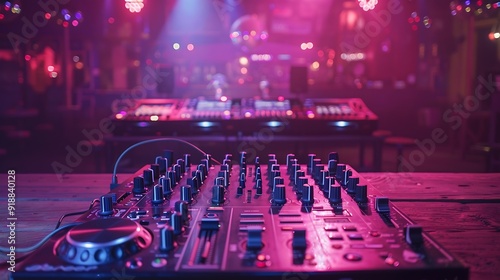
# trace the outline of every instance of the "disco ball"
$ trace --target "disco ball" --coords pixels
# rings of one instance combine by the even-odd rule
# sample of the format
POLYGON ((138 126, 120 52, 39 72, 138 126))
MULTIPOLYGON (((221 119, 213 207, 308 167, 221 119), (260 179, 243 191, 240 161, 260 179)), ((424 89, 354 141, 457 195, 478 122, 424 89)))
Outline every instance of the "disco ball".
POLYGON ((265 25, 261 19, 256 15, 244 15, 236 20, 232 25, 230 31, 230 37, 234 45, 240 48, 244 51, 247 51, 255 47, 268 39, 268 33, 265 28, 265 25))

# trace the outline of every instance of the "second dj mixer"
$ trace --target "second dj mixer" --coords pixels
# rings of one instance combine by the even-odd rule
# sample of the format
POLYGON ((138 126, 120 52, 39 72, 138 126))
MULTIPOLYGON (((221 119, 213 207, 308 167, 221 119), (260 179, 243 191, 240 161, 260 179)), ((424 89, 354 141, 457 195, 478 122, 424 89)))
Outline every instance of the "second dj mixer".
POLYGON ((225 101, 200 98, 193 98, 189 99, 143 99, 135 100, 134 105, 118 112, 111 117, 115 126, 114 135, 140 135, 144 136, 175 135, 204 135, 209 134, 232 135, 251 135, 263 129, 270 129, 277 133, 284 135, 318 135, 347 134, 369 135, 377 129, 378 119, 377 115, 372 112, 360 98, 329 99, 284 99, 268 100, 252 98, 230 99, 225 101))
POLYGON ((468 269, 395 206, 389 198, 380 193, 348 164, 341 163, 338 154, 334 152, 324 155, 309 154, 306 162, 300 162, 293 153, 279 159, 275 154, 251 158, 244 152, 235 156, 228 154, 219 162, 207 154, 199 158, 186 154, 175 159, 173 152, 165 151, 147 165, 100 197, 98 204, 77 219, 76 224, 62 230, 20 264, 11 279, 260 279, 468 279, 468 269))

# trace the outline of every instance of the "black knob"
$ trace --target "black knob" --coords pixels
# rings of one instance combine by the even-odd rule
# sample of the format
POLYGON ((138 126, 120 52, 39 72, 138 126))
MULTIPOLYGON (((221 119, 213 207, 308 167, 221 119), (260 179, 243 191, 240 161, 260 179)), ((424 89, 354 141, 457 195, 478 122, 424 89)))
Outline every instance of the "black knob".
POLYGON ((313 162, 315 158, 316 154, 308 154, 307 170, 307 174, 310 175, 312 171, 313 162))
POLYGON ((318 183, 321 189, 322 189, 328 188, 327 182, 328 184, 327 180, 329 173, 327 170, 321 170, 320 173, 320 177, 318 183))
POLYGON ((173 164, 175 165, 171 168, 175 171, 176 179, 176 180, 178 183, 181 179, 182 178, 182 174, 181 165, 177 164, 173 164))
POLYGON ((180 213, 181 217, 182 224, 187 224, 187 223, 189 219, 188 207, 188 203, 186 201, 182 201, 182 200, 180 201, 176 201, 174 205, 174 208, 175 212, 180 213))
POLYGON ((343 186, 347 186, 349 180, 352 175, 352 170, 347 170, 344 174, 343 178, 341 180, 341 185, 343 186))
POLYGON ((346 165, 344 164, 337 164, 337 168, 335 176, 337 180, 343 180, 341 179, 345 176, 344 175, 346 169, 346 165))
POLYGON ((191 188, 191 186, 187 185, 185 185, 181 187, 180 194, 180 198, 181 200, 187 202, 189 205, 193 200, 191 188))
POLYGON ((305 205, 312 205, 314 202, 314 190, 313 186, 309 185, 310 184, 305 184, 303 187, 302 191, 303 195, 301 199, 302 203, 305 205))
POLYGON ((163 192, 164 195, 168 195, 172 193, 173 192, 171 184, 171 182, 170 178, 166 177, 161 177, 159 181, 160 185, 162 186, 163 192))
POLYGON ((190 169, 191 165, 191 155, 189 154, 184 154, 184 162, 185 168, 186 170, 190 169))
POLYGON ((239 196, 243 195, 243 188, 242 187, 238 187, 237 190, 237 196, 239 196))
POLYGON ((177 185, 177 181, 178 182, 176 178, 177 178, 176 173, 175 175, 175 171, 171 170, 167 172, 168 178, 169 178, 171 183, 171 187, 173 188, 177 185))
POLYGON ((337 204, 342 202, 341 193, 341 186, 339 185, 331 185, 329 186, 328 199, 331 204, 337 204))
POLYGON ((160 204, 164 202, 164 196, 163 187, 160 185, 155 185, 153 189, 153 193, 152 202, 154 204, 160 204))
POLYGON ((294 177, 294 181, 298 189, 298 182, 300 177, 305 177, 305 175, 306 175, 304 171, 300 170, 297 170, 294 177))
POLYGON ((276 154, 268 154, 268 160, 276 160, 276 154))
POLYGON ((201 174, 202 182, 206 179, 208 174, 207 175, 207 170, 206 165, 202 164, 199 164, 197 168, 200 172, 201 174))
POLYGON ((132 190, 134 194, 141 194, 145 192, 144 182, 144 178, 142 177, 134 177, 133 182, 133 190, 132 190))
POLYGON ((164 252, 172 251, 175 247, 175 234, 173 228, 167 225, 161 229, 160 232, 160 250, 164 252))
POLYGON ((328 160, 330 161, 331 160, 336 160, 337 162, 339 161, 339 157, 337 152, 330 152, 328 156, 328 160))
POLYGON ((359 183, 359 177, 350 177, 350 178, 347 185, 347 191, 349 194, 353 194, 356 193, 356 187, 359 183))
POLYGON ((113 197, 110 195, 104 195, 100 197, 100 208, 99 215, 104 216, 108 216, 112 214, 113 212, 113 197))
POLYGON ((316 181, 317 181, 319 176, 319 172, 321 169, 322 171, 324 167, 321 163, 321 159, 317 158, 316 158, 314 159, 313 160, 313 164, 311 168, 311 174, 316 181))
POLYGON ((167 160, 167 159, 160 156, 157 156, 155 159, 155 163, 158 164, 159 168, 159 172, 162 174, 164 174, 167 170, 167 165, 168 167, 167 160))
POLYGON ((299 193, 303 193, 304 189, 304 188, 308 183, 308 178, 304 176, 302 176, 297 179, 296 188, 296 192, 299 193))
POLYGON ((324 193, 328 193, 330 189, 328 188, 332 185, 335 185, 336 182, 334 177, 331 177, 329 176, 325 178, 325 184, 322 189, 324 193))
POLYGON ((293 164, 290 171, 290 179, 294 182, 295 182, 295 178, 296 172, 300 170, 300 165, 298 164, 293 164))
POLYGON ((226 171, 219 171, 217 174, 217 178, 222 178, 222 184, 217 183, 217 185, 221 185, 225 188, 229 187, 229 173, 226 171))
POLYGON ((221 176, 217 177, 214 180, 214 185, 219 185, 225 187, 225 181, 224 177, 221 177, 224 176, 225 174, 225 172, 221 171, 220 170, 218 174, 223 176, 221 176))
POLYGON ((260 167, 256 167, 255 172, 255 179, 256 181, 260 179, 261 181, 262 177, 261 167, 260 169, 260 167))
POLYGON ((240 176, 239 183, 239 187, 244 188, 246 187, 246 175, 245 173, 241 173, 240 176))
POLYGON ((292 246, 293 250, 304 250, 307 248, 306 229, 297 229, 293 231, 292 246))
POLYGON ((184 164, 184 159, 177 159, 176 163, 180 166, 180 174, 184 174, 186 171, 185 162, 184 164))
POLYGON ((180 212, 174 211, 171 216, 170 221, 170 225, 172 228, 175 235, 179 235, 181 234, 183 229, 182 224, 182 216, 180 212))
POLYGON ((192 195, 194 195, 198 193, 199 191, 199 187, 198 180, 196 176, 195 176, 187 179, 187 184, 192 187, 191 188, 192 195))
POLYGON ((334 177, 336 176, 337 165, 338 161, 336 160, 329 160, 328 163, 328 168, 329 176, 334 177))
POLYGON ((423 234, 422 236, 423 228, 419 225, 407 225, 404 229, 404 231, 405 241, 409 244, 415 248, 416 248, 420 247, 423 243, 423 234))
POLYGON ((224 196, 225 190, 223 186, 221 185, 215 185, 212 189, 212 203, 216 205, 220 205, 224 203, 225 202, 225 198, 224 196))
POLYGON ((262 231, 263 231, 262 227, 258 226, 248 226, 247 231, 248 236, 247 239, 247 245, 246 243, 247 250, 259 250, 261 249, 263 244, 262 241, 262 231))
POLYGON ((290 175, 294 174, 295 171, 294 168, 295 165, 298 165, 298 160, 296 158, 292 158, 290 161, 290 163, 288 167, 287 168, 287 174, 290 175))
POLYGON ((155 180, 159 179, 160 175, 160 165, 155 163, 156 164, 152 164, 151 163, 150 168, 153 172, 153 176, 154 180, 155 180))
POLYGON ((290 169, 292 163, 291 160, 294 159, 295 159, 295 155, 293 154, 287 154, 286 158, 286 162, 287 170, 291 170, 290 169))
POLYGON ((151 169, 147 169, 143 171, 144 185, 146 186, 150 186, 154 184, 154 179, 153 170, 151 169))
POLYGON ((275 186, 273 193, 273 203, 278 205, 282 205, 286 203, 286 189, 284 185, 280 184, 275 186))
POLYGON ((273 192, 275 188, 278 185, 284 185, 284 178, 277 176, 278 177, 274 177, 273 182, 273 192))
POLYGON ((258 195, 262 195, 262 181, 263 180, 259 179, 257 180, 256 181, 256 194, 258 195))
POLYGON ((367 193, 367 185, 357 185, 356 189, 355 196, 354 200, 359 203, 364 203, 368 202, 367 193))

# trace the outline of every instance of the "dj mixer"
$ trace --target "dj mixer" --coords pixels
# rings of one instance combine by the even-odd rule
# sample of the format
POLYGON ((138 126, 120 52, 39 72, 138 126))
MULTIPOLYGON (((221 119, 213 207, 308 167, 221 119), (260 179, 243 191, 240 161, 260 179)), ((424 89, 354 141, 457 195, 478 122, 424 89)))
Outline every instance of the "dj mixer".
POLYGON ((284 99, 268 100, 252 98, 230 99, 225 101, 200 98, 193 98, 189 99, 142 99, 136 100, 135 105, 127 109, 122 110, 111 117, 115 126, 114 135, 196 135, 217 134, 234 135, 238 134, 251 135, 263 129, 270 129, 283 135, 306 135, 359 134, 369 135, 377 129, 378 117, 358 98, 332 99, 284 99))
POLYGON ((219 162, 207 153, 197 157, 185 153, 176 159, 174 152, 166 150, 130 177, 119 183, 113 183, 110 191, 99 198, 99 202, 67 227, 59 231, 41 247, 27 257, 11 275, 12 279, 259 279, 468 279, 468 268, 428 235, 423 227, 415 223, 349 165, 342 162, 335 151, 325 155, 308 154, 306 162, 299 162, 297 155, 287 153, 286 158, 279 158, 274 154, 251 158, 244 151, 237 155, 227 154, 219 162))

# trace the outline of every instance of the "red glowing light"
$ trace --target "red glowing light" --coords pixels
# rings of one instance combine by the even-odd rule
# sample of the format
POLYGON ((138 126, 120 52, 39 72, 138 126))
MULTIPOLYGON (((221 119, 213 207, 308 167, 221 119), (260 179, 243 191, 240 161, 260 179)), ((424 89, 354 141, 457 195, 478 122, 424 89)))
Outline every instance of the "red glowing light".
POLYGON ((461 11, 462 10, 462 6, 461 5, 457 5, 456 10, 461 11))
POLYGON ((66 21, 65 20, 62 24, 64 28, 65 26, 65 28, 69 26, 69 23, 66 21))
POLYGON ((482 4, 483 4, 481 0, 478 0, 477 3, 478 6, 482 6, 482 4))
POLYGON ((25 57, 24 57, 26 61, 30 61, 31 60, 31 56, 29 55, 25 55, 25 57))
POLYGON ((4 19, 4 15, 2 14, 0 14, 0 20, 4 19))
POLYGON ((115 20, 113 17, 109 17, 108 19, 108 23, 111 24, 112 24, 116 21, 115 20))
POLYGON ((418 30, 418 29, 417 25, 412 25, 412 30, 414 31, 418 30))
POLYGON ((79 24, 77 20, 73 20, 72 23, 73 26, 77 26, 79 24))
POLYGON ((45 16, 45 19, 49 20, 51 18, 51 14, 49 13, 45 13, 44 18, 45 16))
POLYGON ((415 18, 415 22, 417 22, 417 24, 420 20, 420 17, 416 16, 415 18))
POLYGON ((278 96, 278 101, 283 102, 285 99, 283 96, 278 96))
POLYGON ((414 20, 411 16, 409 19, 408 17, 408 23, 410 23, 410 24, 414 22, 414 20))

